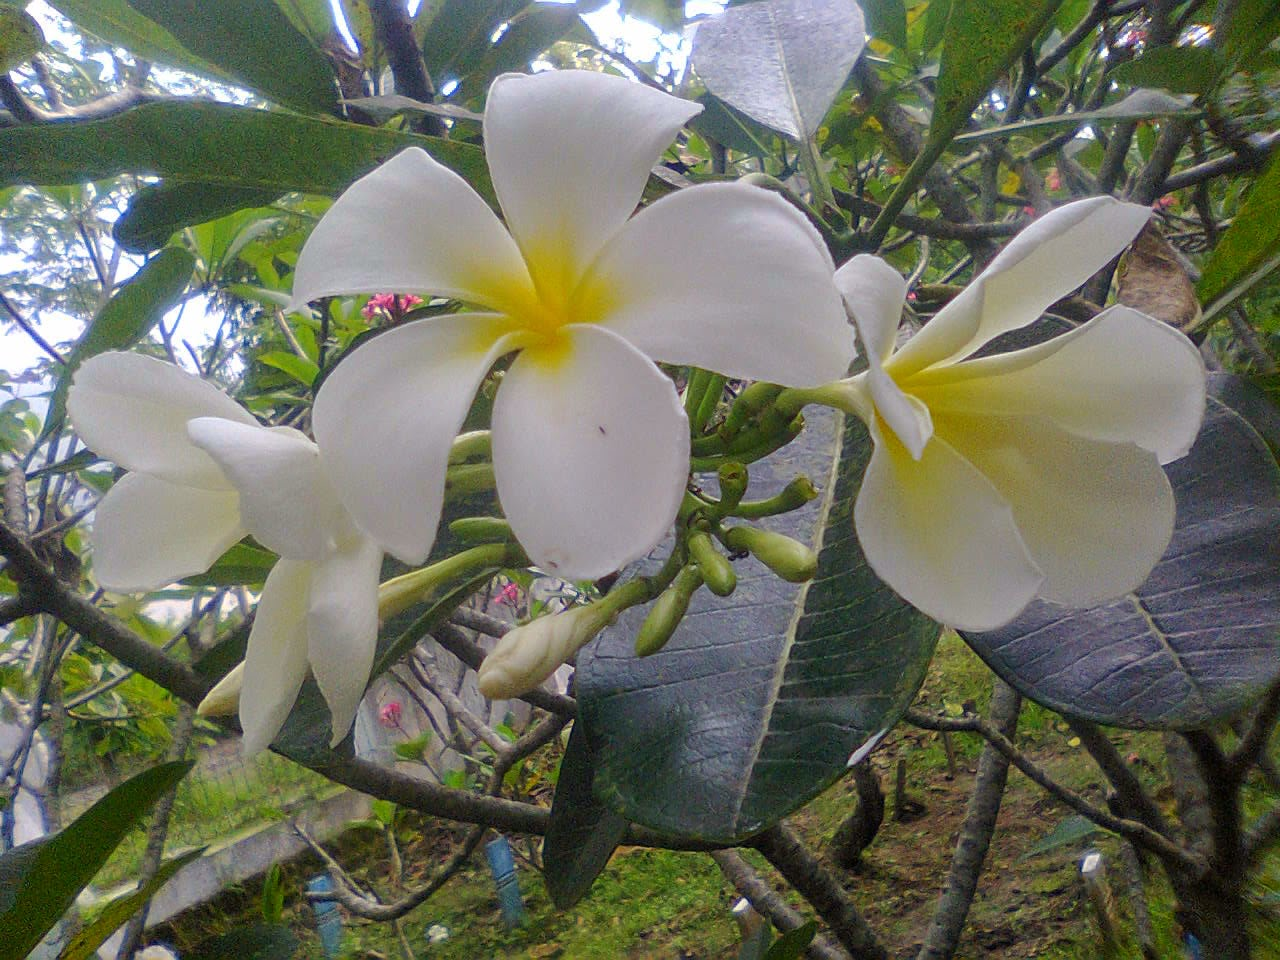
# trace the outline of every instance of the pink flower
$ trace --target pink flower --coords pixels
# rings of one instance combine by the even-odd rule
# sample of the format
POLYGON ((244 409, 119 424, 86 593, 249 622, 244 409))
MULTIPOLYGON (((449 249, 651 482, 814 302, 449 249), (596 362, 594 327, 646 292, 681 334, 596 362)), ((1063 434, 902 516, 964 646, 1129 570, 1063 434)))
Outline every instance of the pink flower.
POLYGON ((386 315, 397 317, 406 311, 422 303, 422 298, 414 295, 400 295, 388 293, 372 295, 362 310, 362 315, 367 319, 372 320, 376 314, 380 312, 386 315))
POLYGON ((1169 209, 1175 204, 1176 198, 1172 195, 1166 195, 1159 198, 1154 202, 1153 207, 1155 209, 1169 209))
POLYGON ((518 585, 511 581, 500 590, 497 597, 497 601, 514 609, 519 604, 520 592, 518 585))
POLYGON ((1052 191, 1056 191, 1062 189, 1062 183, 1060 174, 1056 167, 1051 169, 1046 173, 1045 184, 1048 189, 1052 191))
POLYGON ((399 728, 402 710, 401 704, 397 701, 390 701, 381 708, 379 715, 379 720, 382 726, 389 728, 399 728))

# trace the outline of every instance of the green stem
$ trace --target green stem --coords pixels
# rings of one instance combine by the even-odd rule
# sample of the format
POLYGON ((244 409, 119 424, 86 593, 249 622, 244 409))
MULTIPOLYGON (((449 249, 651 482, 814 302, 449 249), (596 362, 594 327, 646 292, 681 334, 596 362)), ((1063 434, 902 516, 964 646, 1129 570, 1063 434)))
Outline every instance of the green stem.
POLYGON ((718 374, 711 374, 708 378, 701 401, 694 415, 691 425, 691 432, 696 436, 702 433, 705 426, 714 414, 722 397, 727 378, 718 374))
POLYGON ((794 479, 779 493, 767 499, 741 502, 731 511, 734 516, 746 519, 756 519, 777 515, 795 510, 817 497, 818 491, 808 477, 799 476, 794 479))
POLYGON ((444 586, 475 576, 487 568, 498 569, 528 565, 528 559, 516 544, 505 543, 476 546, 428 566, 391 579, 379 586, 379 618, 385 620, 430 597, 444 586))
POLYGON ((684 395, 684 403, 685 411, 691 422, 695 420, 709 381, 712 374, 700 368, 690 367, 684 395))

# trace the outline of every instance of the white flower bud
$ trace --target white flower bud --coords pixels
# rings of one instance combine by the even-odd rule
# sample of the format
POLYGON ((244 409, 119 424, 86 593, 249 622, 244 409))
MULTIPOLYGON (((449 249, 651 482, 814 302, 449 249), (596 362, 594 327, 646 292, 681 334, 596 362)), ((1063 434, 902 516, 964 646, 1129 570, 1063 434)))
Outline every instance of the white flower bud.
POLYGON ((613 611, 599 604, 592 604, 545 616, 511 630, 503 636, 493 651, 487 655, 479 670, 479 690, 490 699, 516 697, 538 686, 572 655, 595 636, 609 620, 613 611))
POLYGON ((229 716, 238 712, 244 672, 244 662, 241 661, 219 681, 200 703, 197 708, 197 714, 202 717, 229 716))

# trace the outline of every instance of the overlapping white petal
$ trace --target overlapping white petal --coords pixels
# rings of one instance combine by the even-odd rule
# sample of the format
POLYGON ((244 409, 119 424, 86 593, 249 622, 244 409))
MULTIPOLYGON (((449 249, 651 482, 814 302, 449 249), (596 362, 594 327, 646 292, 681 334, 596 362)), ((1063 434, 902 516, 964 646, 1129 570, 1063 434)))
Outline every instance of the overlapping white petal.
POLYGON ((861 547, 876 574, 916 607, 940 621, 960 629, 987 630, 1007 622, 1035 597, 1044 577, 1027 550, 1008 502, 984 475, 960 453, 938 438, 927 444, 918 463, 897 440, 874 426, 875 448, 855 504, 855 522, 861 547))
POLYGON ((869 362, 873 359, 883 364, 894 351, 898 329, 907 292, 907 281, 901 274, 881 258, 861 253, 845 263, 835 274, 836 285, 856 323, 860 339, 869 356, 869 362))
POLYGON ((213 418, 196 418, 187 425, 191 441, 213 457, 240 494, 240 508, 244 525, 266 548, 292 559, 318 562, 334 549, 334 534, 340 529, 342 508, 321 468, 317 446, 295 428, 266 428, 213 418))
POLYGON ((1169 542, 1174 522, 1174 496, 1160 464, 1186 454, 1197 434, 1205 403, 1204 369, 1198 353, 1181 333, 1128 307, 1111 308, 1077 330, 1031 348, 973 360, 970 356, 993 337, 1035 321, 1044 308, 1079 285, 1120 251, 1144 226, 1149 211, 1103 197, 1060 207, 1013 240, 984 273, 899 351, 891 352, 890 303, 902 285, 869 258, 856 258, 838 271, 837 280, 870 353, 867 371, 842 385, 849 410, 869 421, 876 447, 854 511, 858 534, 872 568, 908 601, 950 625, 979 631, 1007 623, 1035 596, 1070 605, 1090 605, 1134 589, 1145 579, 1169 542))
POLYGON ((226 482, 214 460, 190 442, 185 424, 194 417, 218 417, 244 424, 257 424, 249 412, 213 385, 170 363, 138 354, 109 351, 87 359, 75 372, 66 408, 78 435, 92 451, 126 469, 160 477, 174 483, 211 490, 226 489, 226 482))
POLYGON ((502 505, 516 535, 535 564, 569 580, 600 577, 649 552, 664 535, 681 501, 688 474, 688 423, 670 382, 646 357, 620 337, 601 327, 568 327, 570 342, 562 351, 548 355, 530 348, 515 359, 497 396, 493 416, 493 458, 502 505))
POLYGON ((1018 234, 970 285, 893 356, 895 378, 906 377, 929 366, 964 359, 1000 334, 1034 323, 1049 305, 1074 291, 1130 244, 1150 218, 1149 208, 1103 196, 1072 202, 1047 213, 1018 234))
POLYGON ((415 147, 405 150, 353 184, 342 194, 313 230, 300 254, 293 282, 294 310, 322 296, 369 292, 428 293, 496 307, 506 306, 491 301, 509 296, 527 297, 532 287, 519 250, 493 212, 460 176, 415 147))
POLYGON ((682 125, 702 110, 700 106, 617 76, 581 71, 547 72, 532 75, 504 74, 494 81, 487 96, 484 126, 486 157, 505 218, 545 296, 568 295, 602 244, 635 212, 651 169, 682 125))
POLYGON ((256 611, 247 646, 239 710, 240 722, 244 734, 242 749, 247 757, 266 748, 276 736, 292 708, 307 671, 307 617, 312 570, 311 564, 282 558, 268 574, 256 611))
POLYGON ((666 362, 698 366, 732 376, 798 386, 817 385, 845 375, 853 354, 852 338, 838 292, 830 285, 833 267, 823 241, 797 210, 773 192, 741 184, 709 184, 664 198, 629 221, 605 247, 591 269, 589 283, 606 302, 606 308, 588 312, 650 357, 666 362))
POLYGON ((139 592, 157 589, 182 578, 203 572, 246 533, 240 522, 238 495, 230 489, 210 490, 176 484, 145 474, 131 473, 121 477, 96 506, 93 519, 94 575, 102 587, 119 592, 139 592))
POLYGON ((329 479, 358 524, 394 556, 411 565, 423 562, 432 547, 441 512, 448 454, 483 377, 494 361, 508 349, 506 337, 485 337, 485 326, 499 323, 495 315, 462 314, 410 323, 366 342, 338 365, 319 390, 313 410, 314 429, 329 479))
POLYGON ((307 618, 307 654, 314 675, 331 713, 332 744, 336 745, 350 729, 370 675, 375 654, 378 622, 378 590, 382 553, 370 540, 360 539, 345 548, 334 551, 325 561, 316 566, 311 577, 307 618))

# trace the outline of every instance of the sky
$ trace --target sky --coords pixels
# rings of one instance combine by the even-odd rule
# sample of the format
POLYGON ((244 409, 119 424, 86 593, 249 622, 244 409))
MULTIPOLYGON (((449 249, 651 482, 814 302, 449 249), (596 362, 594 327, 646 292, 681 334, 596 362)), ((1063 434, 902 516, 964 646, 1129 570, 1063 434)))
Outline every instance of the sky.
MULTIPOLYGON (((657 27, 621 14, 617 0, 612 0, 594 12, 583 17, 604 45, 618 47, 633 61, 643 63, 660 56, 661 69, 682 70, 688 54, 689 38, 663 34, 657 27)), ((28 369, 44 355, 22 330, 6 316, 0 316, 0 369, 15 374, 28 369)), ((56 345, 71 342, 81 331, 84 321, 55 311, 45 311, 32 319, 34 325, 45 339, 56 345)), ((66 45, 73 45, 76 37, 66 31, 59 15, 42 0, 34 0, 26 8, 40 23, 48 39, 66 45)), ((198 344, 208 341, 216 329, 217 321, 191 303, 184 314, 179 336, 198 344)), ((722 9, 724 0, 687 0, 686 9, 687 16, 710 15, 722 9)), ((19 255, 0 256, 0 288, 5 284, 5 277, 21 273, 26 266, 19 255)), ((108 71, 113 67, 105 54, 101 59, 108 71)), ((122 264, 121 279, 131 272, 130 267, 122 264)), ((6 398, 6 391, 0 388, 0 401, 6 398)), ((336 10, 340 0, 329 0, 336 10)), ((422 1, 411 0, 411 9, 422 1)), ((345 25, 339 20, 340 28, 345 31, 345 25)))

